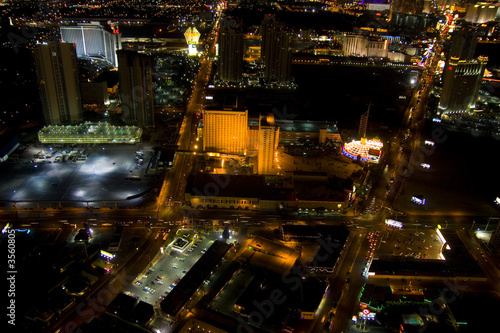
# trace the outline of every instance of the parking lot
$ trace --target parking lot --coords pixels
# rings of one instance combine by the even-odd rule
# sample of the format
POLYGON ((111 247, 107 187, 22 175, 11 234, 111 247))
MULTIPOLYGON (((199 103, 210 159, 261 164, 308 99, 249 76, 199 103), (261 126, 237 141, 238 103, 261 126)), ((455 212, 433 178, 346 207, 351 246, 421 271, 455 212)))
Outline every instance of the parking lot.
MULTIPOLYGON (((141 300, 154 305, 158 305, 161 301, 175 286, 212 244, 215 239, 219 239, 218 233, 211 234, 195 230, 191 231, 197 235, 197 237, 192 245, 187 247, 183 254, 172 249, 172 243, 178 237, 175 235, 171 235, 166 240, 165 248, 162 254, 142 273, 134 281, 125 291, 136 296, 141 300)), ((163 241, 164 234, 168 233, 168 229, 164 229, 164 233, 160 231, 156 241, 163 241)))
MULTIPOLYGON (((47 145, 43 146, 27 146, 25 150, 17 153, 15 158, 8 163, 0 164, 0 181, 2 185, 0 192, 0 200, 31 201, 74 201, 123 200, 146 191, 155 185, 156 177, 145 177, 149 170, 149 162, 153 154, 151 147, 140 145, 83 145, 79 147, 54 147, 47 145), (142 156, 137 155, 138 151, 142 152, 142 156)), ((33 208, 33 203, 26 202, 17 204, 18 208, 33 208)))
POLYGON ((382 233, 382 237, 378 247, 374 254, 374 257, 379 258, 385 258, 393 256, 417 259, 440 259, 439 254, 440 253, 442 244, 437 235, 435 229, 431 228, 424 228, 417 230, 411 230, 386 228, 382 233))

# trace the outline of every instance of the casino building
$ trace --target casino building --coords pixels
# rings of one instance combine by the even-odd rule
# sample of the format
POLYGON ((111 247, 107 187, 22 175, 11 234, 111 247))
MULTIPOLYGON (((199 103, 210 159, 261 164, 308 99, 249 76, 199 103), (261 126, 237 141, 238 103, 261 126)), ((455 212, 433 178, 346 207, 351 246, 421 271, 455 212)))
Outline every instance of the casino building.
POLYGON ((117 68, 118 62, 116 51, 121 49, 121 45, 120 34, 115 30, 108 29, 95 20, 89 23, 79 23, 75 26, 61 26, 60 29, 61 36, 63 41, 74 44, 76 49, 77 58, 90 58, 103 60, 110 65, 117 68))
POLYGON ((365 139, 367 138, 363 138, 359 141, 353 141, 345 144, 342 148, 342 154, 352 159, 357 160, 358 158, 363 162, 378 163, 381 156, 381 152, 383 147, 383 143, 377 138, 370 140, 365 139))

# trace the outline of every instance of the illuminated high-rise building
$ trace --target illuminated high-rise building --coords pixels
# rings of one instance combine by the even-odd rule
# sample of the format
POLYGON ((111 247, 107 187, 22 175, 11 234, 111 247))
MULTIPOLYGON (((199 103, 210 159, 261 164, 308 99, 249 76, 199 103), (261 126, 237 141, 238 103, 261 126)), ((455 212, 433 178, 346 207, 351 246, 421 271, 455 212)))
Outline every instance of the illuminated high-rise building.
POLYGON ((232 108, 226 108, 222 110, 205 110, 203 122, 203 150, 209 152, 216 152, 229 154, 246 155, 248 128, 248 111, 244 109, 232 108))
POLYGON ((343 50, 345 56, 367 56, 368 42, 369 41, 367 37, 359 35, 346 35, 344 39, 342 46, 343 50))
POLYGON ((448 62, 443 71, 443 85, 439 107, 443 115, 450 115, 469 112, 475 108, 479 91, 486 66, 488 58, 484 57, 468 61, 453 57, 448 62))
POLYGON ((264 18, 261 29, 262 29, 262 38, 261 55, 264 66, 264 79, 271 83, 284 84, 291 81, 291 60, 290 37, 284 25, 276 20, 275 15, 267 14, 264 18))
POLYGON ((432 12, 432 8, 434 0, 424 0, 423 4, 423 8, 422 12, 426 14, 430 14, 432 12))
POLYGON ((354 56, 369 57, 384 58, 388 57, 388 52, 389 40, 371 40, 368 36, 354 35, 348 35, 344 37, 343 46, 343 51, 345 56, 354 56))
POLYGON ((465 21, 478 24, 481 24, 492 21, 495 21, 498 9, 498 4, 485 2, 479 2, 475 3, 472 3, 468 5, 467 11, 465 17, 464 16, 465 21))
POLYGON ((421 14, 423 10, 424 6, 424 0, 392 0, 391 7, 391 13, 398 13, 417 14, 421 14))
POLYGON ((116 50, 121 49, 121 44, 120 35, 115 28, 112 32, 107 30, 98 22, 93 22, 89 23, 79 23, 75 26, 61 26, 60 31, 62 40, 69 43, 74 43, 76 47, 77 58, 89 58, 102 60, 115 67, 117 66, 117 61, 116 50))
POLYGON ((235 21, 231 20, 222 20, 220 30, 219 28, 218 45, 218 66, 217 70, 219 79, 225 82, 240 82, 242 78, 243 55, 244 49, 243 39, 244 35, 236 25, 235 21))
POLYGON ((275 158, 275 153, 278 146, 279 136, 279 127, 275 125, 274 120, 274 114, 269 114, 266 116, 259 116, 259 130, 257 164, 258 174, 270 174, 273 172, 273 168, 276 157, 275 158))
MULTIPOLYGON (((390 10, 390 1, 384 0, 365 0, 364 3, 366 5, 366 9, 368 10, 379 11, 390 10)), ((345 1, 343 2, 347 2, 349 1, 345 1)), ((336 3, 339 4, 339 2, 336 3)))
POLYGON ((74 45, 70 43, 50 42, 48 44, 37 44, 34 52, 34 56, 44 121, 48 125, 65 125, 78 123, 83 120, 83 114, 76 53, 74 45))
POLYGON ((132 51, 119 50, 118 55, 119 81, 119 89, 121 102, 122 118, 126 124, 135 125, 142 127, 154 127, 154 113, 153 96, 152 73, 152 57, 132 51))
POLYGON ((447 58, 449 59, 452 57, 470 61, 473 59, 475 50, 477 44, 478 36, 477 32, 469 29, 460 29, 462 30, 457 30, 452 33, 451 44, 450 51, 447 58))

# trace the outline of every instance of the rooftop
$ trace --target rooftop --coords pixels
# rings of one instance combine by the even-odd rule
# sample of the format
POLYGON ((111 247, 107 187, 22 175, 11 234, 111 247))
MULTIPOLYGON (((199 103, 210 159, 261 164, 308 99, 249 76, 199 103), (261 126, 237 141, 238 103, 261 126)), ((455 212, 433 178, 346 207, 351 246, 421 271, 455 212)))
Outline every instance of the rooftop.
MULTIPOLYGON (((275 126, 279 127, 281 132, 291 132, 314 133, 318 133, 322 129, 326 129, 327 133, 339 134, 339 132, 336 123, 332 122, 322 121, 296 120, 277 119, 276 116, 274 120, 275 126)), ((254 127, 259 125, 259 118, 249 118, 248 123, 249 127, 254 127)))
POLYGON ((259 198, 264 189, 264 176, 246 175, 225 175, 200 173, 200 174, 189 176, 185 190, 193 195, 200 196, 238 197, 255 198, 259 198))
POLYGON ((194 293, 215 268, 231 246, 221 241, 216 240, 206 252, 194 265, 179 282, 177 286, 170 292, 160 304, 163 311, 169 315, 176 316, 182 309, 194 293))
POLYGON ((282 230, 285 236, 292 237, 308 238, 306 237, 323 238, 325 239, 330 238, 336 240, 340 242, 346 239, 350 231, 344 226, 317 225, 313 226, 303 225, 283 225, 282 230))
POLYGON ((108 311, 112 313, 117 314, 121 317, 125 318, 130 315, 134 308, 137 302, 137 299, 131 296, 127 295, 123 293, 119 293, 108 306, 108 311))
POLYGON ((54 125, 46 126, 39 131, 38 136, 40 142, 45 143, 60 143, 64 142, 69 143, 132 143, 139 142, 142 135, 142 128, 135 126, 118 126, 110 125, 105 122, 96 123, 86 122, 78 125, 54 125))
POLYGON ((332 122, 322 121, 296 120, 290 120, 276 119, 275 124, 280 127, 280 131, 285 132, 299 132, 316 133, 320 131, 320 129, 326 129, 327 133, 339 133, 336 123, 332 122))
POLYGON ((309 180, 299 181, 295 180, 294 185, 295 193, 298 200, 305 201, 314 201, 337 202, 344 202, 347 198, 349 192, 352 187, 352 181, 341 181, 337 179, 331 179, 326 182, 324 181, 313 181, 309 180))
POLYGON ((243 313, 250 313, 256 309, 255 304, 270 298, 270 293, 274 293, 279 290, 286 299, 286 307, 280 307, 280 311, 273 312, 271 320, 276 321, 280 319, 275 317, 286 317, 289 308, 299 309, 300 311, 315 312, 320 304, 327 287, 327 283, 320 279, 314 278, 310 278, 301 281, 298 287, 294 285, 285 285, 283 281, 291 281, 296 277, 296 273, 290 273, 293 277, 285 277, 281 274, 267 273, 254 275, 255 276, 245 290, 238 299, 236 304, 242 307, 243 313))
POLYGON ((483 272, 480 268, 463 243, 458 236, 457 232, 455 230, 451 230, 441 229, 440 231, 443 236, 446 240, 446 244, 450 247, 449 251, 445 245, 442 252, 445 258, 447 263, 453 268, 454 273, 458 276, 484 276, 483 272))
POLYGON ((291 269, 300 255, 299 252, 280 243, 272 241, 262 237, 257 236, 248 242, 248 249, 244 252, 243 257, 246 257, 247 263, 255 266, 262 267, 277 273, 286 273, 291 269))
POLYGON ((154 314, 154 310, 153 305, 142 301, 138 301, 140 302, 136 305, 131 314, 131 318, 141 324, 146 324, 152 318, 154 314))

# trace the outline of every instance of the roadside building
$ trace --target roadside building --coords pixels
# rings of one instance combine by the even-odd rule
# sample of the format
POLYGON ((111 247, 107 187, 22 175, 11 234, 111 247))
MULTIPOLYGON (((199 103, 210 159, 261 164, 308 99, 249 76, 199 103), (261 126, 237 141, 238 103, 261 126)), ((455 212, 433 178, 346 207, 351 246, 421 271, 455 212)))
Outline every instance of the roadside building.
POLYGON ((216 240, 186 274, 173 289, 163 300, 160 305, 161 309, 169 318, 173 318, 175 320, 182 311, 193 295, 203 283, 212 273, 224 257, 231 247, 231 245, 221 241, 216 240))
POLYGON ((288 273, 300 256, 300 252, 297 251, 277 242, 272 241, 262 237, 257 236, 248 242, 248 247, 242 255, 242 258, 246 259, 247 264, 258 267, 280 274, 284 274, 288 273))
POLYGON ((341 212, 346 209, 352 197, 353 182, 332 178, 325 182, 323 178, 313 181, 309 179, 302 181, 298 176, 293 182, 293 187, 284 187, 267 181, 265 176, 257 175, 227 175, 202 173, 195 175, 191 175, 188 179, 184 199, 187 204, 194 208, 203 209, 217 209, 266 210, 273 211, 281 209, 304 210, 329 210, 341 212))

